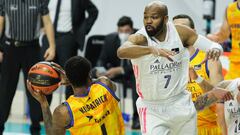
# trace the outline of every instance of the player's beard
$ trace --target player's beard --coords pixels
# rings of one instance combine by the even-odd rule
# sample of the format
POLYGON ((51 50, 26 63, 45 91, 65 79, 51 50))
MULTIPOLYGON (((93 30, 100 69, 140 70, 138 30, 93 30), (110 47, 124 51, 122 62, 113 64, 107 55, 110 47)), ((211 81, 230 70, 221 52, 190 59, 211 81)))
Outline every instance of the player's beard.
POLYGON ((164 24, 164 18, 162 18, 162 20, 156 28, 152 27, 154 26, 147 25, 146 24, 145 29, 149 37, 150 36, 151 37, 156 35, 156 34, 160 32, 160 34, 163 30, 164 24), (152 29, 150 32, 149 30, 148 32, 147 27, 151 27, 152 29))

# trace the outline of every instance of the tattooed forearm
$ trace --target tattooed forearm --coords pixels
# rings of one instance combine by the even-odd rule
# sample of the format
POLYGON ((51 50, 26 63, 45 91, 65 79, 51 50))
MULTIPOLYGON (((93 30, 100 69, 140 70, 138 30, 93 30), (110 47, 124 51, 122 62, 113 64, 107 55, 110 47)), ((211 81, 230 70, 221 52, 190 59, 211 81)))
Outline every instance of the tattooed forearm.
POLYGON ((217 98, 213 97, 210 97, 208 93, 205 94, 200 96, 199 96, 195 102, 194 103, 196 110, 199 111, 203 110, 204 108, 209 106, 213 103, 217 101, 217 98))
POLYGON ((48 103, 45 103, 41 104, 42 111, 44 123, 46 131, 46 133, 47 135, 51 135, 52 133, 51 134, 52 124, 52 114, 49 107, 48 103))
POLYGON ((205 80, 204 79, 202 83, 199 83, 199 85, 202 89, 203 90, 205 91, 203 92, 207 92, 213 89, 213 85, 208 82, 205 80))

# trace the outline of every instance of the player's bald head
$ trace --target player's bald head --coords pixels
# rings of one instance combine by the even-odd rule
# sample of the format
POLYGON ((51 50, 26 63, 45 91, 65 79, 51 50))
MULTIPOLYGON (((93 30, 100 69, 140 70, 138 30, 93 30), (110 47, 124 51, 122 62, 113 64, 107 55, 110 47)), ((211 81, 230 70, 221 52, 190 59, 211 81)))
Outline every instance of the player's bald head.
POLYGON ((152 1, 154 2, 150 2, 145 8, 145 12, 150 12, 148 11, 152 12, 156 12, 160 14, 162 16, 167 16, 168 14, 168 8, 167 7, 163 2, 159 1, 152 1))

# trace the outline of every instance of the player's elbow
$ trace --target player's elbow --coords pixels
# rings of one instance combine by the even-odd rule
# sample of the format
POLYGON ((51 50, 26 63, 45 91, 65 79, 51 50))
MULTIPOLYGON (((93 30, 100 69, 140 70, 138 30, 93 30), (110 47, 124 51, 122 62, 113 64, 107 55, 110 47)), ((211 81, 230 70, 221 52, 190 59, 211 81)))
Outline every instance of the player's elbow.
POLYGON ((118 58, 123 59, 125 58, 126 54, 126 52, 124 48, 120 47, 119 49, 118 47, 117 54, 118 58))

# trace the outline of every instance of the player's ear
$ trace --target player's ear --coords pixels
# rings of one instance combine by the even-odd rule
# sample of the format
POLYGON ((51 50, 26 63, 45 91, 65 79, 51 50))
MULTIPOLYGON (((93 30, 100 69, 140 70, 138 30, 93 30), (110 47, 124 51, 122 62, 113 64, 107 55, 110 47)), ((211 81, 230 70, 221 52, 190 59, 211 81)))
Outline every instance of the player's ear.
POLYGON ((164 15, 164 23, 166 24, 167 23, 169 18, 167 14, 165 17, 164 15))

